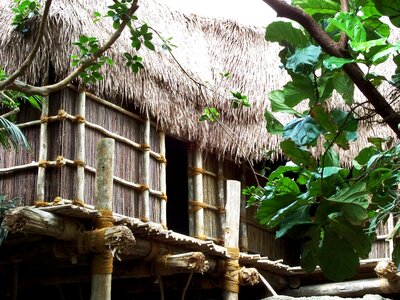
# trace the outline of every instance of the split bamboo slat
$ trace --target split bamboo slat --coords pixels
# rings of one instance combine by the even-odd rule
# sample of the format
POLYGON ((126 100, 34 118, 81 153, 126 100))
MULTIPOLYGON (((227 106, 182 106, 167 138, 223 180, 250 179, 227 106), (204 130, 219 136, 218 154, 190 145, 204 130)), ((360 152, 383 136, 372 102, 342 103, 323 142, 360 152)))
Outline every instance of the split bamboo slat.
MULTIPOLYGON (((225 194, 224 179, 225 181, 224 174, 224 167, 223 162, 219 159, 218 164, 217 183, 218 195, 217 199, 218 207, 220 208, 224 208, 225 206, 225 194)), ((222 229, 225 223, 225 211, 223 210, 219 210, 219 224, 218 224, 222 229)), ((221 240, 223 240, 223 238, 221 235, 221 240)))
MULTIPOLYGON (((36 201, 44 201, 45 197, 45 172, 46 166, 41 163, 47 161, 48 149, 48 126, 47 122, 42 122, 40 126, 39 150, 39 156, 38 169, 37 182, 36 201)), ((41 119, 43 120, 47 118, 49 110, 49 98, 47 95, 44 99, 42 106, 41 119)))

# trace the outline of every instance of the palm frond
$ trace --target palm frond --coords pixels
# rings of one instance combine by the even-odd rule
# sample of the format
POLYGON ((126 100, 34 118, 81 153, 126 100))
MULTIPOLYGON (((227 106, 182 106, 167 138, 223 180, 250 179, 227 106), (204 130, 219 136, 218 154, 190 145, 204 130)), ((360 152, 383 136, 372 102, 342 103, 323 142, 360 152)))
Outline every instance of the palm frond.
POLYGON ((0 143, 4 148, 9 149, 13 146, 16 149, 22 148, 28 150, 30 149, 30 146, 26 138, 22 132, 16 125, 5 118, 4 117, 0 117, 0 143))

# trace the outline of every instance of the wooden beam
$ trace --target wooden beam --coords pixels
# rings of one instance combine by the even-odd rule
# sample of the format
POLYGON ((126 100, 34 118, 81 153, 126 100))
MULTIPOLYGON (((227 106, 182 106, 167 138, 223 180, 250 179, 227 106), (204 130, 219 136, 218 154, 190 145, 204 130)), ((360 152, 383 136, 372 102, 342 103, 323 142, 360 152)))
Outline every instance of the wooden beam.
POLYGON ((160 218, 162 226, 167 229, 167 208, 166 187, 167 189, 166 182, 166 160, 165 162, 166 154, 165 133, 163 130, 159 131, 160 147, 160 156, 165 159, 163 160, 165 161, 160 160, 160 190, 162 194, 161 201, 161 214, 160 218))
MULTIPOLYGON (((201 151, 197 148, 194 153, 193 181, 194 185, 194 201, 200 203, 204 203, 203 186, 203 176, 202 172, 203 168, 203 160, 201 151)), ((206 239, 205 233, 204 222, 204 208, 201 206, 195 206, 194 217, 194 236, 200 239, 206 239)))
POLYGON ((143 125, 143 142, 142 146, 143 156, 141 171, 141 180, 143 180, 141 183, 141 191, 140 195, 141 207, 140 219, 144 222, 150 221, 150 205, 149 194, 150 170, 150 121, 147 115, 143 125))
MULTIPOLYGON (((42 122, 40 126, 39 149, 39 163, 37 179, 37 183, 36 200, 39 201, 45 201, 45 165, 40 163, 47 161, 48 155, 48 126, 47 122, 42 122)), ((48 117, 49 109, 49 96, 45 96, 43 101, 41 115, 41 119, 44 120, 48 117)))
MULTIPOLYGON (((95 227, 99 229, 112 226, 112 206, 113 184, 113 167, 115 140, 106 138, 98 141, 96 155, 97 159, 96 164, 95 191, 95 208, 101 211, 102 215, 95 224, 95 227)), ((91 300, 111 300, 111 288, 112 276, 113 256, 110 250, 94 255, 92 263, 91 292, 91 300)))
POLYGON ((372 279, 367 279, 335 283, 330 283, 315 285, 303 286, 294 290, 284 290, 280 294, 296 297, 324 296, 328 295, 344 297, 355 297, 362 296, 366 294, 394 294, 400 292, 400 280, 390 281, 384 278, 374 278, 372 279))

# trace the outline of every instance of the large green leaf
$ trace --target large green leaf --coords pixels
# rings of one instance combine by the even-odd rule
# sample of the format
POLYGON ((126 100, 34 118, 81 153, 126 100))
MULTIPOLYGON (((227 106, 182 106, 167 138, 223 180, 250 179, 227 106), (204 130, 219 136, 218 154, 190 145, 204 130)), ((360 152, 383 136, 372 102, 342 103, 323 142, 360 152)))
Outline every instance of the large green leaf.
POLYGON ((268 132, 274 134, 282 135, 283 134, 284 126, 276 119, 272 113, 267 110, 266 110, 264 114, 264 115, 266 122, 266 127, 268 132))
POLYGON ((283 88, 285 103, 287 105, 290 107, 294 107, 304 99, 310 99, 311 101, 315 101, 315 89, 314 84, 310 77, 302 76, 294 74, 292 76, 292 80, 287 83, 283 88))
POLYGON ((308 75, 314 70, 317 63, 318 63, 318 59, 322 51, 320 46, 311 45, 304 48, 297 48, 294 54, 287 59, 286 68, 298 74, 304 75, 308 75))
POLYGON ((311 154, 309 151, 301 149, 291 140, 285 140, 280 143, 280 146, 282 150, 292 161, 298 165, 306 167, 308 169, 315 169, 318 165, 316 160, 315 159, 311 154))
POLYGON ((272 223, 271 220, 275 218, 276 219, 280 210, 288 206, 295 201, 296 197, 290 194, 286 194, 286 195, 274 197, 266 200, 262 201, 257 211, 257 217, 261 225, 265 225, 271 228, 273 228, 279 223, 277 222, 272 223))
POLYGON ((359 42, 357 41, 350 41, 350 43, 349 43, 352 49, 357 52, 361 52, 364 53, 369 52, 372 47, 381 46, 382 46, 386 45, 386 42, 387 38, 385 37, 377 39, 366 41, 359 42))
POLYGON ((304 11, 310 15, 335 15, 339 10, 340 12, 340 5, 337 1, 331 0, 326 0, 322 1, 318 0, 293 0, 292 5, 298 6, 302 8, 304 11))
POLYGON ((346 104, 350 106, 353 104, 354 98, 354 83, 346 73, 342 72, 336 72, 333 82, 334 84, 334 88, 342 97, 346 104))
POLYGON ((285 94, 283 90, 275 90, 268 93, 268 98, 271 102, 271 108, 272 112, 283 112, 291 114, 298 116, 301 116, 301 114, 292 108, 288 106, 285 102, 285 94))
POLYGON ((265 34, 265 40, 272 42, 278 42, 283 45, 287 45, 287 43, 291 43, 295 47, 305 47, 309 42, 309 38, 301 29, 295 28, 291 22, 278 21, 272 23, 267 26, 265 34))
POLYGON ((397 26, 395 27, 400 27, 400 0, 373 0, 379 12, 383 15, 388 16, 393 25, 397 26))
POLYGON ((347 35, 351 41, 360 42, 366 42, 366 32, 359 18, 355 15, 351 13, 340 12, 333 18, 329 18, 329 22, 347 35))
POLYGON ((314 271, 316 267, 319 263, 319 259, 320 247, 319 249, 320 242, 320 238, 321 230, 319 226, 315 225, 309 230, 306 236, 310 238, 307 242, 303 243, 302 247, 301 260, 301 266, 306 272, 310 272, 314 271))
POLYGON ((337 151, 335 151, 331 146, 322 157, 323 160, 321 164, 323 166, 333 166, 338 167, 340 164, 339 156, 337 151))
POLYGON ((326 198, 326 200, 339 203, 346 203, 355 204, 360 206, 366 209, 369 205, 368 196, 368 192, 366 188, 366 184, 363 182, 359 182, 349 187, 343 188, 339 190, 335 194, 328 198, 326 198))
POLYGON ((355 59, 347 58, 333 57, 333 56, 328 58, 323 61, 323 66, 329 70, 333 70, 340 69, 346 64, 355 62, 356 61, 355 59))
POLYGON ((287 124, 284 127, 283 137, 286 139, 290 139, 300 146, 310 145, 314 144, 317 139, 321 133, 321 129, 319 125, 315 121, 311 116, 305 116, 307 117, 292 120, 287 124))
POLYGON ((331 230, 347 241, 348 244, 357 252, 359 257, 364 258, 368 258, 369 253, 371 249, 371 241, 367 233, 363 227, 354 225, 348 222, 342 217, 338 215, 329 216, 330 226, 331 230))
POLYGON ((292 229, 294 226, 306 224, 311 224, 310 215, 310 206, 302 206, 295 209, 286 217, 279 223, 279 229, 276 233, 276 238, 278 238, 282 237, 288 233, 290 229, 292 229))
POLYGON ((331 114, 327 111, 320 105, 316 105, 311 108, 311 113, 314 119, 325 131, 330 132, 335 132, 338 130, 338 126, 335 121, 331 116, 331 114))
POLYGON ((364 208, 356 204, 346 204, 342 205, 342 210, 344 214, 344 215, 349 222, 355 225, 361 225, 365 223, 365 222, 368 218, 368 211, 364 208))
POLYGON ((349 278, 353 277, 357 273, 359 266, 359 257, 349 244, 343 239, 336 234, 325 230, 320 252, 319 259, 319 264, 324 275, 328 278, 334 281, 342 281, 349 278))
POLYGON ((280 166, 269 175, 268 178, 269 181, 272 181, 279 177, 281 177, 281 175, 286 173, 289 172, 299 173, 301 169, 302 168, 296 165, 286 165, 284 166, 280 166))

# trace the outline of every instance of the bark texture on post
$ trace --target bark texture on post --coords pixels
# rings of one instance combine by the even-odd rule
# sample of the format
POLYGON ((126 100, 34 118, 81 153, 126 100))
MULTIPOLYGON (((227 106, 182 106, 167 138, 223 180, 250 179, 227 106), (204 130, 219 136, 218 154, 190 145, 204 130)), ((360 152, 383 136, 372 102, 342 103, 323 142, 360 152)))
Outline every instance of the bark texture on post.
POLYGON ((238 300, 239 286, 240 281, 239 276, 240 271, 239 260, 239 234, 241 189, 241 185, 239 181, 229 180, 226 183, 226 203, 225 208, 226 218, 226 222, 224 230, 224 236, 225 246, 227 249, 230 256, 225 262, 225 271, 223 285, 224 292, 223 297, 224 300, 238 300))
MULTIPOLYGON (((94 225, 95 228, 99 229, 113 226, 112 205, 113 181, 113 165, 115 141, 112 139, 105 138, 107 139, 101 139, 97 144, 97 152, 95 187, 95 193, 96 209, 101 212, 101 217, 95 220, 94 225)), ((98 253, 93 256, 92 267, 91 300, 111 300, 111 287, 113 264, 113 256, 111 251, 108 250, 101 253, 98 253)))

